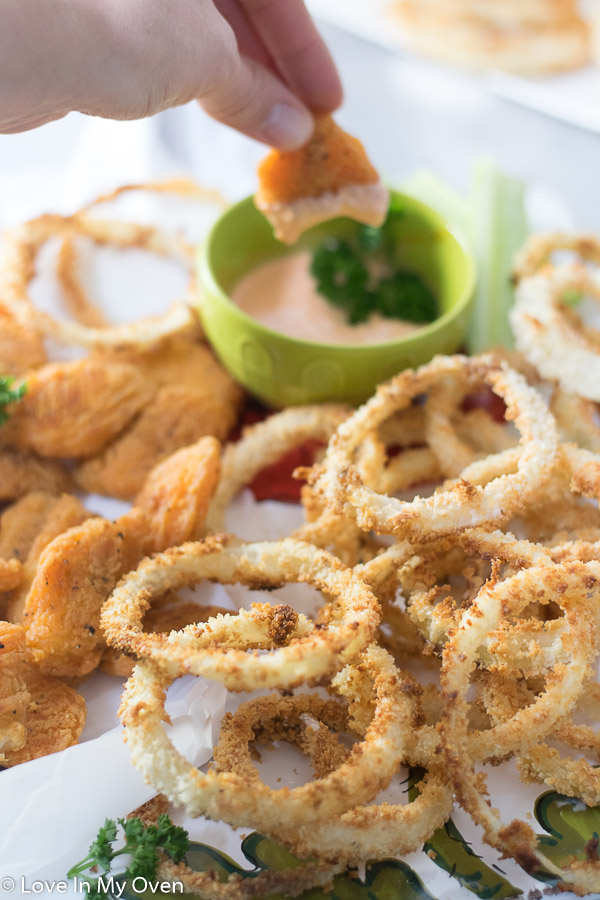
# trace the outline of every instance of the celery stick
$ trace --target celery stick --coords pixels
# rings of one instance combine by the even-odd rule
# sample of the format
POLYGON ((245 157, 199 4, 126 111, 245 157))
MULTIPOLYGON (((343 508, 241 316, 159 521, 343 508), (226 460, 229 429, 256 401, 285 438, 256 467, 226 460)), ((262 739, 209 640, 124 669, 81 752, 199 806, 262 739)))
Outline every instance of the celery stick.
POLYGON ((524 202, 525 186, 523 182, 505 175, 497 170, 489 160, 481 160, 476 165, 472 185, 468 230, 473 244, 477 269, 477 283, 475 305, 467 340, 467 347, 470 353, 479 353, 491 347, 500 345, 511 348, 515 345, 508 319, 508 311, 513 301, 513 290, 510 277, 515 253, 524 244, 528 231, 524 202))

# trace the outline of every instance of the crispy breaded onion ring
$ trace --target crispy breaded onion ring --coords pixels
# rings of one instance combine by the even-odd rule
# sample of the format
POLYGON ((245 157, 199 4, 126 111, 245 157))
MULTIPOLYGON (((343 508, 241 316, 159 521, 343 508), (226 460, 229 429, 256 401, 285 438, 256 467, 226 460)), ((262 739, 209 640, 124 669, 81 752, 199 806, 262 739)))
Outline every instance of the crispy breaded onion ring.
MULTIPOLYGON (((221 480, 211 502, 207 519, 208 532, 224 531, 226 508, 239 490, 250 483, 258 473, 307 440, 315 440, 326 444, 337 427, 351 412, 351 408, 341 404, 323 404, 287 409, 245 429, 240 441, 226 445, 223 456, 221 480)), ((365 536, 354 522, 322 508, 322 503, 305 492, 303 500, 308 521, 291 536, 297 540, 304 541, 332 552, 348 565, 353 565, 360 555, 365 536)))
MULTIPOLYGON (((597 806, 600 802, 600 771, 586 760, 562 756, 560 752, 543 741, 529 746, 516 756, 517 767, 521 778, 524 782, 544 782, 559 793, 577 797, 589 806, 597 806)), ((496 673, 485 673, 484 686, 482 697, 486 710, 493 722, 506 720, 512 716, 515 708, 531 703, 534 695, 532 691, 518 675, 500 676, 496 673)), ((586 752, 592 751, 597 756, 600 749, 600 736, 597 731, 585 725, 576 725, 567 717, 554 729, 551 736, 576 749, 586 752)), ((585 693, 578 702, 577 709, 584 705, 585 695, 591 693, 595 703, 594 714, 598 713, 598 693, 600 685, 594 683, 585 687, 585 693)))
POLYGON ((157 872, 160 881, 166 880, 175 885, 183 885, 186 893, 199 895, 204 900, 254 900, 258 897, 267 897, 274 894, 286 897, 295 897, 311 889, 322 888, 326 893, 332 889, 334 876, 344 871, 346 863, 340 862, 335 865, 329 865, 325 863, 309 863, 291 868, 286 868, 279 871, 266 869, 248 879, 237 874, 230 875, 225 882, 219 881, 214 870, 200 871, 194 870, 183 863, 176 863, 165 855, 160 861, 157 872))
MULTIPOLYGON (((600 564, 571 562, 563 565, 550 565, 529 568, 499 582, 492 580, 483 587, 474 603, 464 612, 458 628, 444 645, 441 681, 446 702, 444 715, 455 739, 450 752, 455 753, 465 745, 466 737, 459 731, 460 741, 456 734, 458 721, 464 727, 465 719, 457 719, 456 707, 466 711, 466 690, 471 672, 478 654, 506 617, 515 615, 531 602, 546 603, 553 601, 563 609, 565 622, 560 634, 566 661, 558 661, 547 675, 545 690, 528 706, 517 711, 509 721, 498 723, 488 730, 470 734, 468 740, 470 758, 476 761, 503 756, 549 733, 560 719, 570 712, 591 672, 591 661, 596 655, 597 614, 593 606, 600 590, 600 564)), ((450 738, 446 738, 446 746, 450 748, 450 738)))
POLYGON ((486 841, 506 855, 510 855, 530 873, 541 867, 559 877, 562 883, 579 892, 597 891, 600 887, 600 867, 593 860, 575 861, 567 869, 560 869, 539 850, 535 833, 529 825, 516 819, 505 827, 487 799, 481 774, 475 770, 475 762, 482 758, 482 750, 503 733, 508 739, 512 730, 512 750, 523 748, 552 731, 559 718, 571 709, 591 672, 591 659, 597 650, 594 623, 600 564, 569 563, 561 566, 544 566, 525 570, 483 592, 480 600, 464 613, 460 626, 445 648, 442 682, 445 703, 441 721, 441 744, 444 757, 464 809, 484 828, 486 841), (571 609, 570 618, 572 661, 566 668, 571 670, 562 680, 562 690, 554 698, 551 706, 545 702, 549 696, 548 690, 529 706, 517 710, 510 719, 495 725, 488 732, 480 733, 485 739, 474 744, 467 727, 467 692, 478 646, 508 604, 528 602, 526 597, 539 599, 541 593, 554 600, 559 597, 566 615, 571 609))
POLYGON ((145 192, 161 194, 171 194, 213 205, 223 210, 227 208, 228 203, 221 193, 215 189, 204 187, 190 179, 181 177, 157 181, 153 181, 122 185, 104 194, 100 195, 82 207, 83 210, 88 211, 101 204, 113 201, 124 194, 134 192, 145 192))
MULTIPOLYGON (((439 767, 433 766, 420 785, 420 793, 413 803, 399 804, 384 803, 370 806, 358 806, 334 820, 325 818, 318 824, 311 823, 309 827, 293 822, 282 821, 278 835, 299 857, 316 856, 327 861, 345 861, 346 865, 356 864, 365 859, 406 854, 417 850, 450 815, 453 804, 453 795, 439 767)), ((302 694, 291 698, 273 696, 251 700, 241 706, 223 722, 219 743, 215 751, 215 761, 219 770, 237 773, 251 783, 260 777, 250 757, 250 742, 256 738, 258 729, 266 732, 269 740, 282 739, 293 741, 306 751, 311 731, 320 723, 335 729, 339 723, 328 716, 328 702, 315 695, 302 694), (305 718, 308 712, 313 718, 312 723, 305 718)), ((411 728, 411 712, 410 691, 405 691, 401 713, 407 734, 411 728)), ((332 688, 339 689, 342 685, 345 670, 333 680, 332 688)), ((403 758, 398 756, 396 766, 400 767, 403 758)), ((408 683, 402 680, 403 688, 408 683)))
POLYGON ((22 324, 34 328, 41 334, 55 338, 63 343, 70 343, 90 348, 151 345, 170 335, 189 329, 196 323, 195 315, 187 303, 177 303, 163 316, 141 320, 128 324, 103 327, 89 327, 77 322, 55 319, 49 313, 36 309, 28 296, 28 286, 35 274, 35 260, 40 247, 49 239, 56 236, 70 238, 79 235, 87 237, 96 243, 126 248, 142 248, 159 255, 172 257, 182 262, 191 273, 191 285, 194 285, 194 250, 180 236, 161 231, 157 228, 118 221, 101 220, 77 214, 73 216, 46 215, 5 232, 0 249, 0 294, 3 306, 22 324))
POLYGON ((349 416, 351 409, 341 404, 324 404, 310 406, 289 408, 245 429, 241 439, 237 442, 228 444, 223 452, 221 480, 212 499, 207 518, 207 527, 212 532, 224 531, 226 509, 233 498, 243 487, 249 484, 259 472, 282 457, 285 453, 309 439, 315 439, 326 443, 340 423, 349 416))
POLYGON ((594 273, 580 262, 553 265, 550 261, 551 254, 558 250, 574 251, 580 258, 596 265, 600 264, 600 241, 590 236, 581 237, 556 234, 536 236, 528 242, 518 258, 515 270, 516 287, 514 304, 509 314, 517 347, 545 378, 558 381, 564 390, 592 400, 600 400, 600 337, 597 330, 586 327, 568 300, 569 295, 579 296, 585 295, 600 301, 600 283, 594 273))
POLYGON ((376 395, 340 426, 330 442, 324 462, 325 471, 316 481, 334 512, 354 515, 362 529, 419 540, 497 521, 523 506, 540 488, 550 467, 554 465, 558 443, 555 423, 538 394, 525 381, 522 376, 491 356, 469 357, 436 357, 431 363, 417 370, 406 370, 377 389, 376 395), (520 449, 516 472, 495 478, 482 486, 460 479, 452 489, 439 492, 428 498, 417 497, 410 502, 377 493, 363 482, 355 462, 356 451, 371 432, 393 413, 406 407, 415 396, 425 392, 440 379, 449 376, 487 383, 507 404, 507 419, 513 419, 521 435, 520 449))
POLYGON ((328 775, 296 788, 272 789, 261 781, 212 770, 204 773, 188 762, 175 748, 163 729, 165 694, 174 679, 148 660, 138 664, 126 686, 119 713, 125 727, 125 738, 131 752, 133 763, 152 784, 175 804, 184 806, 189 815, 220 819, 234 826, 250 826, 277 840, 281 837, 282 820, 301 822, 304 828, 318 824, 323 816, 338 816, 360 803, 367 803, 390 781, 404 746, 406 735, 406 719, 398 713, 402 708, 402 692, 393 658, 374 645, 366 651, 362 660, 371 680, 374 700, 372 718, 364 736, 344 763, 328 775))
POLYGON ((342 668, 373 639, 380 617, 378 603, 368 587, 335 557, 311 545, 292 540, 227 546, 227 538, 212 537, 202 542, 184 544, 142 562, 138 569, 123 579, 104 606, 101 617, 101 626, 110 645, 126 653, 153 660, 173 678, 187 672, 222 682, 231 690, 252 690, 258 687, 282 688, 321 678, 342 668), (290 642, 268 654, 248 654, 245 648, 263 643, 267 646, 277 646, 269 616, 254 617, 251 610, 227 617, 219 616, 166 635, 143 632, 142 617, 153 597, 197 582, 203 579, 213 579, 225 584, 242 582, 258 589, 278 587, 286 583, 307 582, 325 593, 332 603, 332 611, 327 622, 316 627, 302 618, 302 629, 298 635, 286 631, 284 638, 290 642))

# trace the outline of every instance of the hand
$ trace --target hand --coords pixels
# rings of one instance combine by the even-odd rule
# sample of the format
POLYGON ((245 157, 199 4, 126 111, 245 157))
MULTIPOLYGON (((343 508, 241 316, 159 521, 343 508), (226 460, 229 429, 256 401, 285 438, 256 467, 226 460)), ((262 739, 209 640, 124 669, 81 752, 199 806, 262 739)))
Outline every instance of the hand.
POLYGON ((329 112, 341 103, 341 86, 333 62, 301 0, 56 0, 2 0, 0 7, 0 132, 22 131, 75 110, 118 120, 141 118, 197 98, 208 114, 252 137, 284 150, 299 146, 309 138, 313 126, 309 111, 329 112))

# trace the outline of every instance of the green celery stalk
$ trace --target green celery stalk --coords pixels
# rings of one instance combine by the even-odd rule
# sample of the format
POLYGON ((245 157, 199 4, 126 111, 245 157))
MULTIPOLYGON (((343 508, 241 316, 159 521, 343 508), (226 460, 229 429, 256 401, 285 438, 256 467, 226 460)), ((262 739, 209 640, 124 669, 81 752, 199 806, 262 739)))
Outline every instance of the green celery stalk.
POLYGON ((513 301, 513 288, 511 282, 511 274, 515 253, 523 245, 528 233, 528 228, 524 204, 525 184, 498 171, 490 161, 485 159, 478 162, 474 171, 470 201, 468 232, 473 244, 477 269, 477 281, 475 305, 467 340, 467 350, 474 355, 495 346, 514 347, 514 341, 508 318, 508 311, 513 301))

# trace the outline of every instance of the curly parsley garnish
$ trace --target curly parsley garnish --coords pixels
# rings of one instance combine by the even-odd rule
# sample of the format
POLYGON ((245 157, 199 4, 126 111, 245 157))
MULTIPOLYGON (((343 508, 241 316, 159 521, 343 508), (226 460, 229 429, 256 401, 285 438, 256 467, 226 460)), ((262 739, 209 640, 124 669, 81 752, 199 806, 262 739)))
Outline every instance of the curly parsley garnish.
POLYGON ((353 240, 330 238, 317 248, 313 255, 311 272, 317 283, 317 289, 330 303, 345 311, 348 322, 354 325, 367 321, 371 314, 376 312, 386 317, 400 319, 417 324, 423 324, 433 321, 438 315, 437 303, 433 294, 417 274, 397 270, 394 260, 394 238, 391 224, 404 214, 401 205, 393 202, 384 225, 380 229, 361 225, 353 240), (382 274, 377 277, 372 274, 374 266, 368 263, 375 264, 382 274))
POLYGON ((159 849, 165 852, 176 862, 182 862, 189 848, 189 834, 182 828, 173 824, 168 815, 163 814, 158 817, 156 825, 146 825, 138 818, 111 820, 107 819, 89 849, 88 856, 71 868, 67 874, 67 878, 74 878, 83 874, 88 870, 101 871, 101 875, 96 877, 86 877, 88 896, 94 900, 104 900, 110 896, 104 885, 106 880, 101 877, 110 872, 114 860, 127 854, 130 858, 129 863, 123 875, 124 879, 144 878, 148 883, 155 881, 159 862, 159 849), (125 841, 124 846, 118 850, 112 849, 118 835, 118 826, 121 827, 125 841))
POLYGON ((15 380, 13 376, 0 376, 0 425, 6 422, 9 417, 6 407, 9 405, 19 401, 26 393, 27 387, 25 382, 15 389, 11 388, 15 380))

